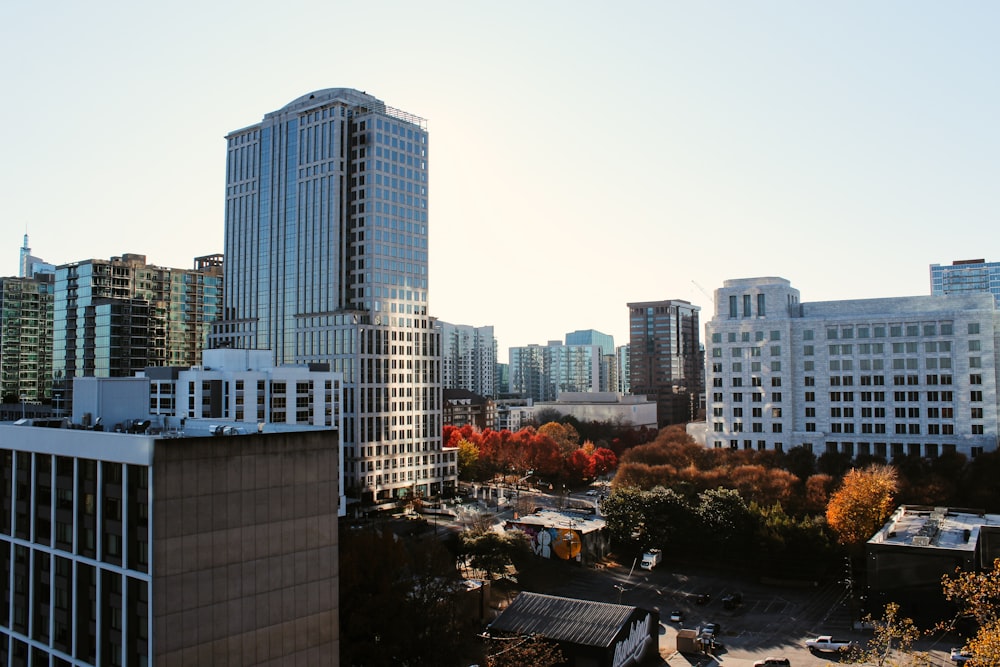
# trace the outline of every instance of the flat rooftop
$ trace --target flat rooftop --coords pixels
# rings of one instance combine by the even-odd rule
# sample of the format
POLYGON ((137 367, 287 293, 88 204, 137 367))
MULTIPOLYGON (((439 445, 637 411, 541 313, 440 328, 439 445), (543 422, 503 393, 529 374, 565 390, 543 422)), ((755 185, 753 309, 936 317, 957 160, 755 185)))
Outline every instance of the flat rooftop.
POLYGON ((904 505, 898 508, 883 527, 867 543, 874 544, 966 551, 974 551, 979 538, 980 529, 985 526, 1000 526, 1000 515, 991 514, 971 509, 904 505))
POLYGON ((573 529, 585 534, 605 528, 606 522, 603 518, 582 513, 564 512, 556 510, 543 509, 531 514, 522 516, 519 518, 508 521, 508 525, 513 524, 531 525, 546 528, 573 529))

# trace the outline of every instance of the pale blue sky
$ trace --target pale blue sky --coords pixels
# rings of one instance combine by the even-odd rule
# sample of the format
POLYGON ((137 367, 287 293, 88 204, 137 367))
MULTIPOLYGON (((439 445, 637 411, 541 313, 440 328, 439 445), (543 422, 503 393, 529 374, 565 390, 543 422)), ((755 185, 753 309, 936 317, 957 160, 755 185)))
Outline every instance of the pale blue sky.
POLYGON ((807 301, 929 293, 928 264, 977 257, 1000 262, 995 231, 1000 179, 1000 4, 984 2, 551 2, 181 2, 167 3, 101 2, 3 3, 0 7, 0 126, 4 127, 0 192, 0 275, 13 275, 25 229, 35 254, 55 263, 136 252, 158 265, 188 267, 194 256, 222 251, 225 136, 315 88, 356 87, 428 120, 430 136, 430 313, 448 322, 495 326, 504 360, 509 346, 542 343, 576 329, 595 328, 627 343, 627 302, 680 297, 702 306, 703 321, 711 317, 711 302, 694 283, 711 292, 729 278, 770 275, 787 277, 807 301))

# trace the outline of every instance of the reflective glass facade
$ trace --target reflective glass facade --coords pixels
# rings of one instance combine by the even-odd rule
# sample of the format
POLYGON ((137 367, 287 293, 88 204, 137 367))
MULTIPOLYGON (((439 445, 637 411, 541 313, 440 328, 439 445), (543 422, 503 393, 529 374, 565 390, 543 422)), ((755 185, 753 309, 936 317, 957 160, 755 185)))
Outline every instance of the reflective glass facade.
POLYGON ((222 258, 218 255, 195 258, 195 267, 189 270, 148 265, 144 255, 126 254, 109 260, 94 259, 58 266, 55 275, 53 318, 53 352, 54 400, 57 409, 70 408, 71 378, 76 377, 130 377, 150 366, 190 366, 199 364, 201 351, 207 344, 210 322, 219 316, 222 300, 222 258))
POLYGON ((930 269, 931 294, 936 295, 969 292, 988 292, 992 294, 997 304, 1000 305, 1000 262, 986 262, 982 259, 954 261, 952 265, 945 265, 931 264, 930 269))
POLYGON ((51 275, 39 274, 37 278, 0 278, 0 395, 3 403, 15 403, 21 401, 48 401, 51 397, 52 370, 53 284, 51 275))
POLYGON ((229 133, 227 145, 224 320, 213 331, 213 346, 273 350, 276 364, 327 363, 344 377, 344 415, 345 477, 349 492, 373 501, 409 494, 435 495, 457 481, 454 453, 441 451, 441 337, 428 313, 428 138, 425 121, 357 90, 336 88, 312 92, 267 115, 260 123, 229 133))

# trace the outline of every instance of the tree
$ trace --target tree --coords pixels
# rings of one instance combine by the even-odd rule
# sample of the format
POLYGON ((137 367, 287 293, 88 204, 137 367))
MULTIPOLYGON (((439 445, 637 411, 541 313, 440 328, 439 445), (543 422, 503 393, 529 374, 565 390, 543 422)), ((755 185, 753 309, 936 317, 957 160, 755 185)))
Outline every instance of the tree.
POLYGON ((945 575, 942 580, 943 593, 946 599, 957 604, 959 608, 956 617, 968 616, 974 618, 978 624, 977 632, 966 645, 973 653, 973 659, 966 663, 970 667, 1000 664, 1000 558, 993 562, 993 569, 989 572, 958 572, 953 576, 945 575))
POLYGON ((590 476, 595 478, 609 473, 617 467, 618 463, 618 458, 612 450, 602 447, 597 447, 594 451, 591 461, 591 465, 590 476))
POLYGON ((370 530, 341 532, 340 555, 340 601, 351 613, 340 615, 341 665, 403 664, 416 665, 449 665, 473 654, 476 619, 466 604, 469 594, 459 578, 454 559, 437 539, 399 541, 390 531, 370 530))
POLYGON ((543 637, 536 635, 526 637, 499 637, 490 639, 488 645, 488 654, 486 660, 487 667, 523 667, 527 665, 534 667, 553 667, 563 664, 565 659, 558 645, 548 641, 543 637))
POLYGON ((751 535, 755 532, 754 517, 750 512, 747 504, 736 490, 719 487, 700 493, 697 514, 700 523, 704 546, 710 548, 719 547, 715 552, 721 561, 729 558, 742 559, 746 555, 739 547, 749 543, 751 535))
POLYGON ((479 451, 475 444, 465 439, 461 439, 458 444, 457 460, 458 462, 458 474, 460 479, 466 481, 477 479, 476 470, 479 458, 479 451))
POLYGON ((538 434, 546 436, 552 439, 558 446, 563 457, 566 457, 579 448, 579 434, 572 425, 566 425, 556 422, 549 422, 538 428, 538 434))
POLYGON ((619 544, 630 544, 633 540, 633 535, 645 531, 645 511, 644 492, 634 487, 615 488, 615 489, 602 503, 601 509, 609 532, 613 541, 619 544))
POLYGON ((834 485, 834 480, 831 476, 824 474, 815 474, 808 477, 805 483, 805 491, 803 501, 803 508, 806 512, 815 513, 823 513, 828 506, 834 485))
POLYGON ((802 446, 797 446, 792 448, 785 454, 784 461, 784 465, 787 470, 798 477, 803 481, 816 472, 816 457, 814 453, 802 446))
POLYGON ((852 469, 846 474, 839 490, 834 493, 830 500, 826 514, 828 523, 837 535, 839 543, 847 545, 858 545, 869 539, 884 523, 894 509, 894 493, 898 486, 896 471, 891 466, 875 465, 864 470, 852 469))
POLYGON ((508 566, 514 566, 530 555, 530 547, 526 536, 523 532, 515 530, 500 533, 487 526, 483 526, 470 530, 462 534, 462 553, 468 557, 471 567, 484 571, 489 580, 505 574, 508 566))
POLYGON ((569 482, 576 484, 582 483, 590 477, 589 472, 591 468, 591 457, 587 455, 583 448, 576 448, 565 460, 566 471, 569 482))
POLYGON ((864 648, 852 656, 852 661, 882 667, 901 667, 909 665, 925 665, 930 663, 923 652, 914 652, 914 644, 921 634, 911 618, 899 616, 899 604, 891 602, 886 605, 881 619, 876 619, 869 615, 863 619, 873 627, 873 636, 864 648))

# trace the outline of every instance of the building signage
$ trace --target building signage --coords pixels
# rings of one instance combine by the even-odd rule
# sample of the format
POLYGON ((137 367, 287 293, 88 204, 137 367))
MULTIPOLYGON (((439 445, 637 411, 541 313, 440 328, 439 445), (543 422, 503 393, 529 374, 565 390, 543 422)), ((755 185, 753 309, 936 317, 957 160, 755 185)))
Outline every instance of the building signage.
POLYGON ((644 653, 647 643, 650 638, 650 628, 652 615, 647 613, 643 619, 634 621, 631 626, 628 636, 616 642, 614 650, 613 667, 624 667, 640 660, 644 653))

